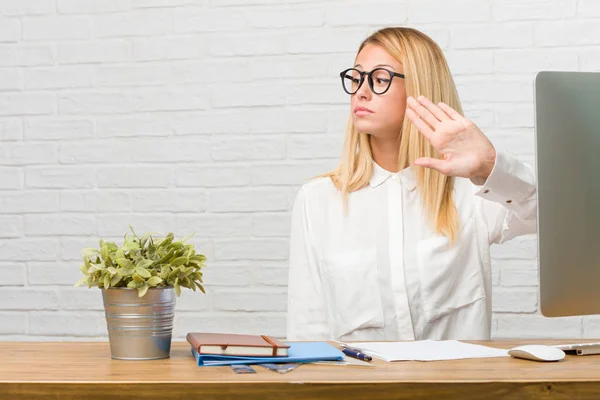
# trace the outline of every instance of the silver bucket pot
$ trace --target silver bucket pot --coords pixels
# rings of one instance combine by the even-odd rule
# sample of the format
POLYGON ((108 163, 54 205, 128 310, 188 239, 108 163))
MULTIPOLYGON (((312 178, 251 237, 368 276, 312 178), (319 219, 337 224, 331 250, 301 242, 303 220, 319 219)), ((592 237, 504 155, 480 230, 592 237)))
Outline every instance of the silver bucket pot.
POLYGON ((170 352, 176 296, 173 287, 159 287, 149 289, 143 297, 139 298, 137 289, 123 288, 116 288, 102 289, 103 300, 104 304, 112 358, 123 360, 145 360, 169 358, 170 352))

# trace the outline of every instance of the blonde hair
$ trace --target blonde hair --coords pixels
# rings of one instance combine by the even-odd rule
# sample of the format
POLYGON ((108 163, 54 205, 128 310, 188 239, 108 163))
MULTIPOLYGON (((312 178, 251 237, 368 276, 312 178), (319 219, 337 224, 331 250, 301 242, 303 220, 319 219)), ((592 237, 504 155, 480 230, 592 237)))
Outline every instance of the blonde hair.
MULTIPOLYGON (((443 53, 437 44, 426 35, 414 29, 401 27, 389 27, 377 31, 364 40, 357 51, 357 55, 368 44, 379 45, 404 66, 406 95, 416 97, 423 95, 430 99, 434 104, 443 101, 459 113, 463 113, 455 85, 443 53)), ((453 243, 458 232, 459 220, 458 214, 453 198, 454 178, 442 174, 432 169, 415 166, 417 179, 417 186, 421 195, 423 207, 429 217, 429 221, 436 233, 446 235, 453 243)), ((368 185, 373 172, 373 158, 368 134, 357 131, 350 116, 345 133, 345 140, 339 165, 332 171, 321 176, 330 178, 336 187, 342 192, 346 212, 348 193, 359 190, 368 185)), ((440 157, 431 145, 418 131, 408 118, 405 118, 401 130, 399 144, 399 167, 409 167, 418 157, 440 157)))

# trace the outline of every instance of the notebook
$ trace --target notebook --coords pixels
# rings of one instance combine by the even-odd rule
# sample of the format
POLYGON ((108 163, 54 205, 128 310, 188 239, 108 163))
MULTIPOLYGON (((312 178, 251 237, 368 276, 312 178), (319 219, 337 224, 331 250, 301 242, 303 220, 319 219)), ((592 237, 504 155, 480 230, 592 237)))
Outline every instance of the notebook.
POLYGON ((197 362, 198 366, 221 366, 245 364, 284 363, 306 363, 320 361, 343 361, 344 355, 341 351, 325 342, 297 342, 293 343, 289 343, 288 357, 250 357, 208 354, 199 354, 194 346, 191 347, 192 353, 197 362))
POLYGON ((258 356, 267 357, 288 356, 288 350, 290 346, 273 338, 263 335, 248 335, 234 334, 212 333, 194 333, 192 332, 187 334, 186 339, 196 350, 199 354, 210 354, 240 356, 258 356))

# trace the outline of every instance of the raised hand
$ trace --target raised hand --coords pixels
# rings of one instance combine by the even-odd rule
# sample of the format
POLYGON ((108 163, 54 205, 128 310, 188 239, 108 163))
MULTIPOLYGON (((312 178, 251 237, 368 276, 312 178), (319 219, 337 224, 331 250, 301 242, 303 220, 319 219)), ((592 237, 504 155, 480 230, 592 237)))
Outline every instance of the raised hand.
POLYGON ((414 161, 415 165, 434 169, 446 175, 468 178, 475 184, 482 185, 490 174, 495 163, 496 153, 494 146, 481 130, 471 121, 463 116, 442 101, 436 105, 424 96, 418 98, 408 97, 406 115, 421 133, 431 144, 441 157, 441 159, 423 157, 414 161))

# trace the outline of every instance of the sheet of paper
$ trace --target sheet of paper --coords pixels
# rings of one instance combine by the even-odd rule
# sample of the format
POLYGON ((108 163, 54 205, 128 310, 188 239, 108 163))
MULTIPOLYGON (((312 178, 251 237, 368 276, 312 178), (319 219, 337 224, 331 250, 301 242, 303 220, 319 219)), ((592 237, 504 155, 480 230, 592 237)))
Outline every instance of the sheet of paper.
POLYGON ((479 358, 508 357, 508 350, 466 343, 454 340, 439 341, 433 340, 422 340, 424 341, 402 342, 366 342, 362 343, 354 342, 344 344, 350 347, 362 350, 364 352, 373 356, 389 362, 394 361, 431 361, 479 358))

